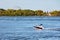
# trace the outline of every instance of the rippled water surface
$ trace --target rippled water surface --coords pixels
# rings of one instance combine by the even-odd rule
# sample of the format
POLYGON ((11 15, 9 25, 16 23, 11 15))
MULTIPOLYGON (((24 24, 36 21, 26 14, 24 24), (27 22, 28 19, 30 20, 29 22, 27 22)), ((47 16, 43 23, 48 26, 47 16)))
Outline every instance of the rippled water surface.
POLYGON ((23 16, 19 17, 21 16, 16 17, 18 16, 13 17, 5 16, 1 16, 0 19, 0 40, 60 40, 60 17, 46 17, 32 16, 26 16, 28 17, 23 16), (44 24, 43 25, 45 29, 43 30, 37 30, 32 26, 39 25, 40 24, 44 24))

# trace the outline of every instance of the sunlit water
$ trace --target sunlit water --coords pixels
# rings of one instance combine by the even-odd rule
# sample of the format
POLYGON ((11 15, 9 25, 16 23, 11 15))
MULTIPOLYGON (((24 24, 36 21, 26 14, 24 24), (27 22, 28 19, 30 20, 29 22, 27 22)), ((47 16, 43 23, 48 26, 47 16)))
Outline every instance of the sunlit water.
POLYGON ((13 17, 4 16, 0 17, 0 40, 60 40, 60 17, 44 17, 34 16, 30 16, 24 17, 26 16, 18 17, 20 16, 16 17, 13 17), (32 26, 39 25, 40 24, 44 24, 43 25, 45 29, 43 30, 37 30, 32 26), (55 30, 50 30, 53 29, 55 30))

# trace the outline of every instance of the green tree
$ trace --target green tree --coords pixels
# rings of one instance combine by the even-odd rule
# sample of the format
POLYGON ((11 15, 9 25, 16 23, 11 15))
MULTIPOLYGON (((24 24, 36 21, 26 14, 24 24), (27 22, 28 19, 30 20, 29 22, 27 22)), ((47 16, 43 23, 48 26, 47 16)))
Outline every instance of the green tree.
POLYGON ((41 10, 36 10, 35 13, 37 16, 42 16, 43 15, 43 11, 41 10))

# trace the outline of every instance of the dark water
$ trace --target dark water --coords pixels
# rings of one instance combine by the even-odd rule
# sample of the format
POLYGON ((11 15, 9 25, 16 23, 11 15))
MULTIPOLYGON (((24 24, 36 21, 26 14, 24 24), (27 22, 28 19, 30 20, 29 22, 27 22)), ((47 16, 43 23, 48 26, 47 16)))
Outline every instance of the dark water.
POLYGON ((60 17, 44 17, 34 16, 30 16, 24 17, 26 16, 22 17, 17 16, 19 17, 13 17, 3 16, 1 17, 0 18, 0 40, 60 40, 60 17), (45 29, 43 30, 38 30, 34 29, 34 27, 32 26, 39 25, 40 24, 44 24, 43 25, 45 29))

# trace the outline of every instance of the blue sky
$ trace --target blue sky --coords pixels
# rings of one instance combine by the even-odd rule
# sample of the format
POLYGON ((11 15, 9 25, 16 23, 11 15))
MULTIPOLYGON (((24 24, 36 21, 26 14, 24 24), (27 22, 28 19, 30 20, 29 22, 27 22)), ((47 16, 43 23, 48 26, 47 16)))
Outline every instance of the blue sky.
POLYGON ((60 0, 0 0, 0 8, 8 9, 12 8, 17 9, 19 8, 24 9, 28 9, 37 10, 41 9, 40 10, 46 11, 59 10, 60 10, 60 0))

